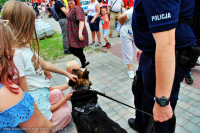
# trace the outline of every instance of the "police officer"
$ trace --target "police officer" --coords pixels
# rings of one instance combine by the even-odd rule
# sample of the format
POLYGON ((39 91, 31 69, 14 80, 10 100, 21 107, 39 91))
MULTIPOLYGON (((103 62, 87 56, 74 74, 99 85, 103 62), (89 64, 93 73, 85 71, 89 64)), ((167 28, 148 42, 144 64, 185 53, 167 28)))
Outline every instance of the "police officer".
MULTIPOLYGON (((186 50, 190 47, 196 43, 196 38, 191 27, 183 23, 179 23, 179 18, 191 19, 193 16, 195 8, 195 0, 135 0, 134 7, 134 11, 132 19, 132 27, 134 35, 134 40, 137 47, 141 50, 138 54, 140 58, 138 70, 136 72, 136 76, 133 83, 132 90, 134 95, 135 103, 135 107, 143 111, 153 114, 155 122, 155 133, 168 133, 169 123, 169 119, 174 117, 174 113, 175 107, 177 103, 180 85, 187 73, 190 72, 191 68, 180 64, 176 62, 175 49, 180 53, 181 51, 186 50)), ((130 127, 137 131, 142 133, 146 132, 149 122, 150 116, 140 112, 136 111, 136 119, 130 118, 128 121, 130 127)))

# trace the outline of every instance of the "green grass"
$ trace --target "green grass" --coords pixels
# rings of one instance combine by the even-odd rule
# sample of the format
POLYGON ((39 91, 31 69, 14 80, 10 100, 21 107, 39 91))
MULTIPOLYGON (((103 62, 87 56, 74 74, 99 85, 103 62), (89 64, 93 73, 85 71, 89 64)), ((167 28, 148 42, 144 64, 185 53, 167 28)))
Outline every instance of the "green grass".
MULTIPOLYGON (((54 35, 53 37, 49 37, 45 39, 39 41, 39 43, 40 53, 39 53, 42 58, 47 61, 59 59, 64 58, 65 55, 63 49, 62 38, 62 34, 59 34, 54 31, 54 35)), ((90 47, 86 47, 82 50, 86 51, 91 49, 90 47)), ((94 49, 94 51, 98 52, 99 51, 98 49, 94 49)), ((37 47, 35 47, 35 51, 37 52, 37 47)))
POLYGON ((54 36, 53 37, 49 37, 45 39, 39 41, 40 49, 40 55, 43 59, 48 61, 50 60, 54 60, 62 58, 65 56, 64 54, 62 42, 62 34, 57 34, 59 33, 54 32, 54 36))

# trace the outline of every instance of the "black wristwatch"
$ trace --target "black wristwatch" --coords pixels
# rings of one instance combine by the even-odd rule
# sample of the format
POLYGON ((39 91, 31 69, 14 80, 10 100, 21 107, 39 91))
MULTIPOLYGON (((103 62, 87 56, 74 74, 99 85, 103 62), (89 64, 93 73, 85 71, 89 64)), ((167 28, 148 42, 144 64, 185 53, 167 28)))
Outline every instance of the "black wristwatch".
POLYGON ((163 96, 164 97, 158 98, 159 97, 154 97, 154 100, 162 107, 164 107, 169 104, 169 99, 163 96))

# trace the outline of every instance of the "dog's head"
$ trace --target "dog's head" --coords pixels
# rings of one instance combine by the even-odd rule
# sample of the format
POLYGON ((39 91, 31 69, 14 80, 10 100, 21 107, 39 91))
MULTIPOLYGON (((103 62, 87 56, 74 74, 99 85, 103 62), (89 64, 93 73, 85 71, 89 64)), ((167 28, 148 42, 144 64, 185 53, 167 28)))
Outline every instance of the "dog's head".
POLYGON ((89 71, 82 72, 82 71, 77 69, 73 69, 72 72, 72 74, 76 75, 78 77, 78 81, 74 82, 70 80, 69 82, 69 86, 72 86, 72 89, 75 90, 76 90, 77 87, 82 86, 87 86, 88 87, 92 85, 89 79, 89 71))

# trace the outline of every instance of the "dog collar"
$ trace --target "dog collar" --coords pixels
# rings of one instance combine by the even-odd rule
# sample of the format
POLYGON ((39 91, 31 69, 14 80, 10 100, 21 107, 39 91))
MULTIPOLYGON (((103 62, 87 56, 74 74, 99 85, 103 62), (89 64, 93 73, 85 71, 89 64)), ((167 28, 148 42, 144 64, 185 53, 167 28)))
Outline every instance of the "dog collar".
POLYGON ((79 89, 89 90, 90 88, 90 86, 79 86, 75 88, 76 90, 79 89))

